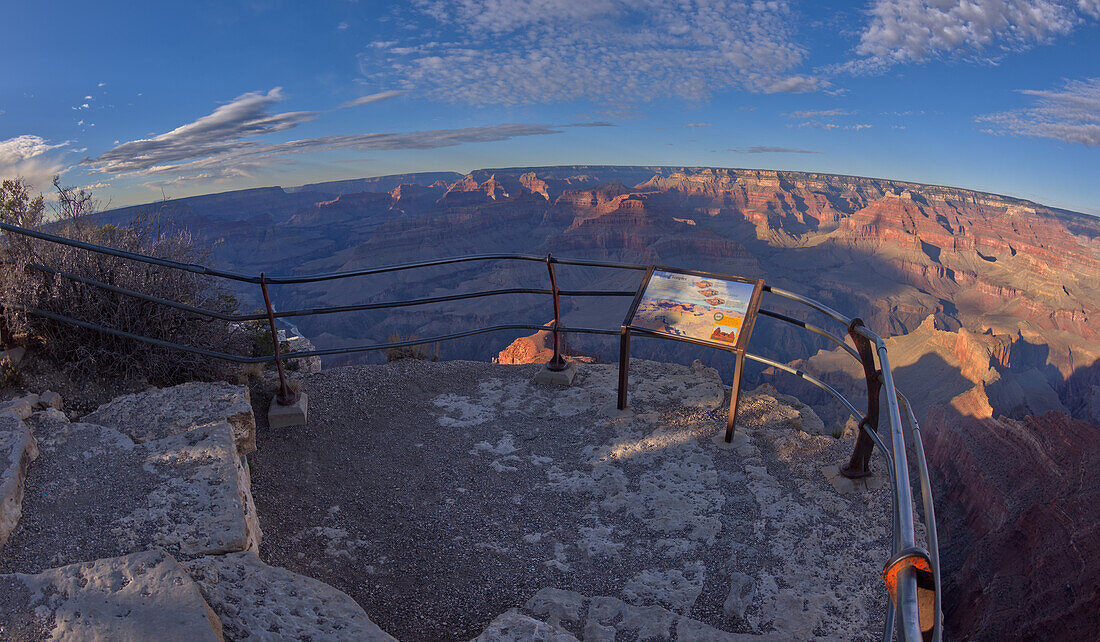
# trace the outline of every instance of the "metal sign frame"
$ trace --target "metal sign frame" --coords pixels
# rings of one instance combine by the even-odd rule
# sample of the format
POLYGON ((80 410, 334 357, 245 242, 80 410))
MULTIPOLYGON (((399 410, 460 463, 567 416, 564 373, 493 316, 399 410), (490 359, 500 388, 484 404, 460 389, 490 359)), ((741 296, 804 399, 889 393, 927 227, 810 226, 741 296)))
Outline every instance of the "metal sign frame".
POLYGON ((756 321, 764 286, 764 280, 700 271, 649 265, 621 327, 618 393, 617 407, 621 410, 627 406, 630 347, 631 334, 685 342, 734 353, 735 361, 730 404, 725 437, 726 443, 732 440, 739 403, 741 382, 747 346, 756 321), (691 337, 672 335, 633 325, 634 317, 655 271, 659 271, 754 285, 753 291, 748 304, 736 344, 727 345, 714 341, 706 341, 691 337))

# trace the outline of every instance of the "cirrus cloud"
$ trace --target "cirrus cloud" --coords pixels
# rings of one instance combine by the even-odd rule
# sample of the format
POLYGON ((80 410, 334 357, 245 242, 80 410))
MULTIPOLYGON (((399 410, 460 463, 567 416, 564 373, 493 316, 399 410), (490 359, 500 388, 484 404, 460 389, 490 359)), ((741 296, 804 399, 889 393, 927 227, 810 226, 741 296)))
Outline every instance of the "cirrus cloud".
POLYGON ((400 41, 374 42, 360 56, 360 69, 370 81, 401 86, 447 102, 514 105, 588 99, 611 105, 642 103, 669 96, 694 101, 705 100, 715 92, 736 88, 765 93, 813 91, 828 84, 816 77, 796 72, 808 52, 795 38, 795 18, 787 0, 687 0, 675 3, 659 0, 418 0, 412 4, 417 11, 416 35, 400 41))
POLYGON ((993 134, 1004 134, 1050 138, 1070 143, 1078 143, 1088 146, 1100 146, 1100 77, 1081 80, 1066 81, 1062 88, 1050 90, 1019 90, 1020 94, 1034 98, 1034 103, 1031 107, 978 116, 976 122, 989 124, 983 131, 993 134))
MULTIPOLYGON (((504 141, 517 137, 563 133, 566 127, 612 126, 610 123, 600 122, 553 126, 519 123, 407 132, 381 132, 334 135, 272 143, 257 140, 263 136, 286 131, 318 117, 319 112, 307 111, 270 113, 273 107, 286 97, 278 87, 270 91, 246 93, 219 107, 210 114, 160 135, 121 143, 97 157, 84 159, 81 163, 95 171, 117 177, 154 177, 171 182, 212 182, 235 178, 254 178, 260 169, 288 161, 290 155, 346 150, 426 150, 472 143, 504 141)), ((401 92, 382 92, 352 102, 364 104, 393 97, 401 92)))

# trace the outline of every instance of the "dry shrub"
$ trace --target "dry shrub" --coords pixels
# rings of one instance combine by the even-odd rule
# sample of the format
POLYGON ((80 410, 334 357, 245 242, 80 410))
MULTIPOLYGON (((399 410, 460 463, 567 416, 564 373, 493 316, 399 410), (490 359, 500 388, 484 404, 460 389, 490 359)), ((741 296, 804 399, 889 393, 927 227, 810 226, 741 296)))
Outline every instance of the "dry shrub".
MULTIPOLYGON (((211 277, 92 252, 4 232, 2 250, 6 264, 0 274, 0 303, 3 307, 3 322, 10 332, 25 334, 28 340, 39 343, 44 354, 78 374, 145 379, 163 386, 194 378, 211 378, 225 374, 226 362, 175 349, 161 347, 29 313, 23 308, 33 308, 137 335, 222 352, 238 352, 247 340, 237 325, 88 285, 41 268, 47 268, 208 310, 230 313, 237 311, 237 301, 211 277)), ((161 224, 150 216, 124 226, 98 225, 89 220, 97 205, 87 191, 61 187, 55 177, 58 198, 55 221, 44 222, 46 209, 41 197, 32 199, 23 180, 5 181, 0 186, 0 220, 27 228, 40 228, 63 237, 178 262, 202 264, 208 261, 208 252, 198 247, 188 233, 161 224)))
POLYGON ((0 360, 0 389, 18 387, 22 382, 21 374, 10 357, 5 357, 0 360))
MULTIPOLYGON (((417 344, 408 346, 388 348, 384 350, 388 363, 402 359, 412 359, 438 361, 440 352, 439 342, 429 344, 417 344)), ((388 343, 396 343, 416 340, 420 338, 414 334, 404 335, 396 332, 389 335, 388 343)))

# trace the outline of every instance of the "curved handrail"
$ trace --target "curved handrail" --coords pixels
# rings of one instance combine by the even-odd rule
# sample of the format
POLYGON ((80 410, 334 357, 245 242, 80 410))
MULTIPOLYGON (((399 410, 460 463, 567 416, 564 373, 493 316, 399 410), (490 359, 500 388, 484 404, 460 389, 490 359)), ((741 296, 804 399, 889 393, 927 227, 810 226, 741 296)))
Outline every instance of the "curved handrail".
MULTIPOLYGON (((557 309, 557 296, 635 296, 635 292, 604 290, 558 290, 553 284, 553 264, 645 271, 645 265, 518 254, 482 254, 311 275, 276 277, 255 276, 143 255, 57 236, 0 222, 0 230, 93 252, 203 275, 262 285, 269 314, 238 315, 199 308, 40 265, 29 267, 99 288, 214 319, 231 322, 270 320, 277 354, 263 357, 246 357, 157 339, 95 324, 58 313, 21 306, 28 313, 146 343, 239 363, 260 363, 281 360, 274 331, 274 319, 421 305, 501 295, 533 294, 554 296, 557 309), (273 312, 265 285, 312 283, 469 262, 511 260, 548 264, 553 288, 510 288, 404 300, 273 312)), ((765 284, 764 291, 808 307, 844 325, 874 344, 886 397, 890 426, 889 444, 873 430, 864 431, 884 457, 893 492, 893 553, 915 546, 915 525, 901 409, 903 404, 917 458, 935 586, 933 640, 942 637, 941 583, 938 544, 929 474, 916 418, 908 400, 896 389, 884 339, 862 325, 852 326, 852 319, 811 298, 765 284)), ((446 341, 498 331, 529 330, 619 336, 619 330, 563 326, 557 316, 553 325, 501 324, 443 335, 387 343, 295 352, 284 356, 289 359, 373 351, 446 341)), ((897 610, 893 601, 888 602, 884 639, 892 639, 895 614, 898 634, 908 642, 921 640, 915 571, 907 567, 900 572, 897 587, 897 610)), ((827 383, 803 371, 760 355, 745 353, 746 358, 792 374, 829 393, 843 405, 853 417, 860 418, 859 412, 841 393, 827 383)), ((762 309, 759 314, 803 328, 828 340, 860 361, 859 352, 839 337, 822 328, 778 312, 762 309)))

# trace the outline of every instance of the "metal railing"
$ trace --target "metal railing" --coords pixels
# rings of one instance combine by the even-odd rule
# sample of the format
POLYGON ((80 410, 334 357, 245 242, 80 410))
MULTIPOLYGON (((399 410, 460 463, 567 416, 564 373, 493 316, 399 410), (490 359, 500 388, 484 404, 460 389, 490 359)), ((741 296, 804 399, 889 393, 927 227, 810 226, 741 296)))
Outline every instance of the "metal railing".
MULTIPOLYGON (((483 254, 312 275, 270 277, 263 273, 255 276, 127 252, 0 222, 0 230, 109 256, 259 286, 265 305, 264 313, 234 314, 207 310, 40 265, 30 268, 116 293, 210 318, 230 322, 269 321, 274 350, 271 356, 238 355, 146 337, 48 311, 23 307, 27 313, 138 341, 238 363, 276 362, 280 381, 277 403, 294 404, 296 393, 288 386, 283 360, 401 348, 508 330, 552 331, 554 354, 547 367, 564 368, 560 339, 562 332, 619 336, 620 329, 568 327, 561 323, 560 297, 635 297, 636 291, 558 289, 555 265, 646 271, 646 265, 519 254, 483 254), (550 326, 522 323, 500 324, 442 335, 381 344, 281 353, 276 325, 278 319, 392 308, 515 294, 551 295, 555 319, 550 326), (513 261, 545 263, 551 288, 506 288, 403 300, 276 312, 272 305, 268 285, 306 284, 432 267, 484 261, 513 261)), ((766 284, 764 292, 806 307, 846 326, 854 347, 828 330, 773 310, 761 309, 758 314, 808 330, 843 349, 863 365, 868 385, 868 412, 863 414, 833 386, 801 370, 757 354, 745 353, 747 359, 795 375, 830 394, 861 424, 851 462, 840 470, 846 477, 859 478, 870 474, 869 460, 874 449, 882 455, 891 484, 893 505, 892 556, 883 573, 890 594, 882 640, 900 639, 910 642, 942 638, 941 583, 937 536, 929 475, 916 417, 907 399, 896 389, 884 340, 857 319, 852 319, 815 300, 766 284), (918 548, 905 435, 909 435, 917 459, 929 551, 918 548), (878 434, 880 388, 884 388, 890 430, 886 441, 878 434)))

